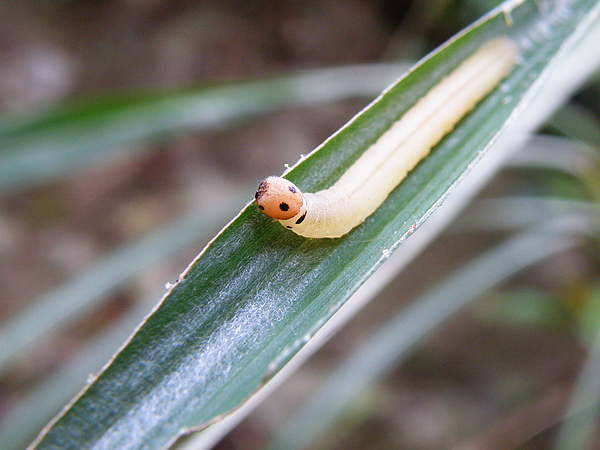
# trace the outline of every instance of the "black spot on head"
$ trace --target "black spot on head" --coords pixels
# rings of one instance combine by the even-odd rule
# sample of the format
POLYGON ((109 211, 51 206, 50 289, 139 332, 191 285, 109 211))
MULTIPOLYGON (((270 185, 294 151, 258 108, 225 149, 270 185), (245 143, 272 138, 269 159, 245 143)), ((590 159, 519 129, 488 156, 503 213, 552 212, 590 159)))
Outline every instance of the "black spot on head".
POLYGON ((260 205, 257 207, 261 210, 264 210, 265 209, 264 206, 260 205))
POLYGON ((289 209, 289 205, 287 203, 283 202, 281 203, 280 203, 279 207, 281 211, 288 211, 289 209))
POLYGON ((307 213, 306 211, 300 218, 299 217, 295 223, 298 224, 302 223, 306 217, 307 213))
POLYGON ((291 192, 295 194, 297 191, 294 186, 289 186, 290 193, 291 192))

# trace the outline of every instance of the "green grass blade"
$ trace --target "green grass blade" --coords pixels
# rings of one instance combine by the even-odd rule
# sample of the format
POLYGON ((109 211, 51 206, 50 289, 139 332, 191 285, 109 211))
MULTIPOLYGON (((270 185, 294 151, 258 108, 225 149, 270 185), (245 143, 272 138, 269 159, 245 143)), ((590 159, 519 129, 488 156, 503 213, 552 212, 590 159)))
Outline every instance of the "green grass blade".
POLYGON ((536 81, 571 37, 577 37, 598 13, 595 1, 578 0, 557 7, 538 9, 538 2, 514 2, 494 12, 433 56, 426 60, 290 172, 288 176, 302 188, 312 190, 327 187, 410 106, 481 43, 502 33, 518 39, 522 47, 522 62, 500 88, 489 96, 418 166, 371 217, 347 236, 339 239, 308 240, 287 232, 260 213, 252 203, 224 229, 191 265, 179 283, 167 294, 158 308, 102 372, 35 442, 42 448, 104 447, 109 448, 160 448, 191 427, 202 426, 233 409, 271 378, 306 342, 397 247, 430 215, 495 140, 507 119, 525 105, 525 99, 537 85, 536 81))
MULTIPOLYGON (((313 105, 351 97, 373 97, 408 68, 401 64, 379 64, 314 70, 289 76, 225 86, 211 87, 183 92, 151 95, 130 94, 110 99, 100 99, 66 107, 35 120, 30 120, 18 125, 0 127, 0 189, 5 190, 47 181, 116 154, 120 155, 127 146, 185 129, 202 129, 226 126, 247 117, 289 106, 313 105)), ((129 151, 136 151, 148 146, 140 146, 129 151)))
POLYGON ((572 237, 556 235, 552 233, 541 233, 527 232, 510 239, 476 258, 411 304, 395 317, 383 326, 339 366, 286 423, 267 448, 272 449, 292 449, 309 448, 311 443, 331 422, 361 390, 383 376, 400 361, 406 358, 418 343, 451 315, 483 293, 521 270, 577 245, 580 241, 572 237))
POLYGON ((99 305, 111 293, 135 275, 173 253, 198 241, 202 235, 226 222, 233 209, 233 205, 240 205, 238 199, 218 205, 213 205, 210 215, 206 210, 189 213, 140 239, 123 246, 110 253, 91 267, 71 280, 37 299, 32 306, 23 312, 8 319, 0 328, 0 373, 4 370, 30 346, 53 330, 99 305))
POLYGON ((525 148, 507 162, 508 168, 516 168, 542 170, 550 170, 570 175, 576 179, 583 180, 595 175, 595 170, 598 165, 598 158, 594 148, 574 139, 545 135, 535 135, 530 138, 525 148))
POLYGON ((590 224, 600 218, 600 209, 596 203, 587 201, 548 197, 506 197, 480 200, 473 202, 457 221, 454 229, 461 233, 477 231, 516 232, 549 220, 557 216, 568 216, 585 217, 590 224))
POLYGON ((553 449, 579 449, 594 448, 596 440, 595 433, 600 415, 600 379, 598 375, 600 368, 600 330, 597 329, 590 347, 589 356, 584 365, 578 379, 563 423, 560 429, 553 449))
POLYGON ((2 450, 17 450, 22 449, 27 445, 38 430, 78 391, 81 384, 92 373, 98 371, 115 350, 131 335, 131 331, 149 311, 148 303, 141 302, 141 307, 135 308, 91 341, 81 348, 77 355, 67 361, 60 369, 19 399, 11 410, 4 414, 0 426, 0 440, 2 450))
POLYGON ((595 147, 600 147, 600 127, 596 119, 591 112, 580 106, 573 104, 560 109, 551 119, 549 125, 566 136, 574 137, 595 147))

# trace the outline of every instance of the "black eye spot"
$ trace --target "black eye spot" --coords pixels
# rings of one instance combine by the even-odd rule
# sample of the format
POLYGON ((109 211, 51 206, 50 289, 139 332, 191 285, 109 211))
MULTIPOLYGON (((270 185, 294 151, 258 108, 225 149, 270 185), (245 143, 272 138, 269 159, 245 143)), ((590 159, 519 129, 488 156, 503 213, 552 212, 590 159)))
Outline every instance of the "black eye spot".
POLYGON ((297 191, 293 186, 289 186, 290 193, 291 192, 295 194, 297 191))
POLYGON ((307 213, 306 211, 300 218, 299 217, 295 223, 298 224, 302 223, 306 217, 307 213))
POLYGON ((255 194, 255 199, 258 199, 259 195, 259 194, 258 190, 255 194))
POLYGON ((261 211, 264 210, 264 206, 260 205, 258 207, 261 211))
POLYGON ((286 226, 286 228, 291 229, 292 229, 292 226, 286 226))
POLYGON ((288 211, 289 209, 289 205, 287 203, 283 202, 281 203, 280 203, 279 207, 281 211, 288 211))

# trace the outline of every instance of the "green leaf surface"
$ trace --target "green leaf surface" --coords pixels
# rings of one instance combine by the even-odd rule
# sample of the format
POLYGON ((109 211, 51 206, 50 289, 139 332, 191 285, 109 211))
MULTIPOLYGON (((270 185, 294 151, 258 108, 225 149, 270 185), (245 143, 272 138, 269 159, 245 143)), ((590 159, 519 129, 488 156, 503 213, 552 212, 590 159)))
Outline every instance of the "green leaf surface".
POLYGON ((284 425, 266 448, 272 450, 309 448, 317 436, 338 416, 342 414, 350 401, 368 386, 385 375, 401 360, 407 357, 418 343, 451 315, 489 289, 531 265, 581 244, 582 239, 567 235, 573 230, 565 230, 565 234, 541 231, 536 229, 518 235, 505 241, 474 259, 418 298, 394 316, 339 365, 284 425))
POLYGON ((439 80, 488 39, 505 34, 516 40, 521 48, 521 62, 505 82, 473 110, 402 183, 373 215, 349 234, 339 239, 306 239, 289 232, 260 213, 252 203, 213 240, 166 295, 160 305, 98 377, 65 410, 37 441, 41 448, 161 448, 191 427, 207 424, 236 407, 266 382, 291 358, 388 256, 425 220, 488 149, 514 111, 520 111, 539 78, 571 36, 577 36, 597 13, 596 1, 568 1, 554 7, 532 1, 507 3, 424 61, 287 175, 302 189, 313 191, 330 186, 378 137, 439 80))
MULTIPOLYGON (((210 216, 203 211, 197 211, 180 217, 159 230, 110 253, 94 265, 67 282, 37 299, 32 307, 19 314, 9 318, 0 328, 0 373, 9 368, 11 363, 27 348, 47 335, 53 330, 99 305, 108 294, 152 264, 165 258, 181 249, 198 241, 212 227, 212 231, 226 222, 225 214, 231 214, 233 209, 231 202, 224 202, 212 206, 210 216)), ((2 427, 0 427, 0 439, 2 436, 2 427)), ((241 202, 237 201, 235 205, 239 206, 241 202)))

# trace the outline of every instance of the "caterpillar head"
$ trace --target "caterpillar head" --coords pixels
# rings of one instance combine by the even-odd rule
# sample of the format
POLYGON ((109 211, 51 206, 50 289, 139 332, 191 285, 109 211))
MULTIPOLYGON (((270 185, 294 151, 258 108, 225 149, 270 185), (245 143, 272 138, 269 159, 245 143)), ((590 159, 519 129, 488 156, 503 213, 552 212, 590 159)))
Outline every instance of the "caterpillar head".
POLYGON ((267 216, 280 220, 290 219, 299 213, 303 203, 302 193, 294 184, 287 180, 279 177, 269 177, 260 184, 255 195, 256 202, 260 210, 264 212, 267 216))

